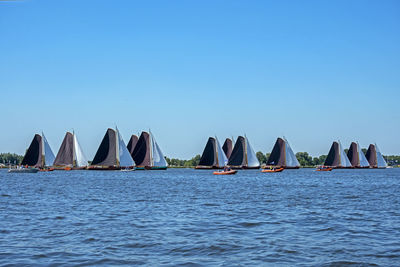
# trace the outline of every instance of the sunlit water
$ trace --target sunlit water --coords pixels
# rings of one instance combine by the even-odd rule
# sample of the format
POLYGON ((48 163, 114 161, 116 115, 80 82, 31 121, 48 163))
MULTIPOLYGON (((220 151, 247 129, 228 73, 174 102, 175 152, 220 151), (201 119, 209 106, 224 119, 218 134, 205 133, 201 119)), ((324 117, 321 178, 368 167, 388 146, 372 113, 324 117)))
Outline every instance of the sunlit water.
POLYGON ((166 171, 105 172, 95 171, 60 171, 32 174, 9 174, 4 170, 0 170, 0 264, 31 265, 144 265, 149 266, 170 265, 205 266, 212 265, 235 266, 261 265, 370 266, 400 266, 400 169, 376 170, 335 170, 331 172, 317 172, 311 169, 287 170, 281 173, 263 174, 259 171, 241 171, 235 176, 213 176, 211 171, 183 169, 170 169, 166 171))

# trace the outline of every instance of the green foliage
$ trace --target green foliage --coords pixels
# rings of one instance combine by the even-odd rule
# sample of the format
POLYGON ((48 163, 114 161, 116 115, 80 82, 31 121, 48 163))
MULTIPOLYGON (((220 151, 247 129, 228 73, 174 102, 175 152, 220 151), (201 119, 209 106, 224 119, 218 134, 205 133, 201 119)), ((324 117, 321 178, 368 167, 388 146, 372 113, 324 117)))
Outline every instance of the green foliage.
POLYGON ((260 163, 261 164, 265 164, 267 161, 267 157, 260 151, 259 150, 256 154, 257 158, 260 163))
POLYGON ((313 164, 311 164, 315 166, 319 165, 323 165, 327 157, 327 155, 322 155, 318 157, 314 157, 313 160, 313 164))
POLYGON ((296 152, 296 157, 299 162, 301 166, 313 166, 313 158, 306 152, 298 152, 297 154, 296 152))
POLYGON ((196 155, 196 156, 189 160, 182 160, 174 158, 169 159, 171 158, 166 157, 166 160, 169 166, 174 167, 194 167, 198 165, 200 161, 201 156, 200 155, 196 155))
POLYGON ((12 153, 1 153, 0 156, 0 163, 6 164, 5 165, 9 163, 14 164, 20 164, 22 162, 23 158, 23 156, 15 154, 16 153, 10 154, 12 153))

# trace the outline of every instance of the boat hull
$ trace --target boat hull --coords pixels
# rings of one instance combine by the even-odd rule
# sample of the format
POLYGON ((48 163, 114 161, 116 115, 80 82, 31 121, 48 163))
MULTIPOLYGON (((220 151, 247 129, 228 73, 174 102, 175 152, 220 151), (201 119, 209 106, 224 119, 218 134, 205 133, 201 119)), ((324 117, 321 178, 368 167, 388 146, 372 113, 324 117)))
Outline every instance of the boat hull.
POLYGON ((21 169, 10 169, 9 168, 8 173, 36 173, 40 170, 36 168, 23 168, 21 169))
POLYGON ((279 168, 275 169, 264 169, 260 172, 265 173, 274 173, 281 172, 285 169, 283 168, 279 168))
POLYGON ((167 170, 167 167, 157 166, 145 166, 145 168, 144 166, 145 170, 167 170))
POLYGON ((205 170, 218 169, 223 169, 223 167, 211 166, 196 166, 195 169, 200 169, 201 171, 201 169, 205 170))
POLYGON ((231 170, 229 171, 216 171, 212 173, 215 175, 233 175, 237 173, 237 170, 231 170))

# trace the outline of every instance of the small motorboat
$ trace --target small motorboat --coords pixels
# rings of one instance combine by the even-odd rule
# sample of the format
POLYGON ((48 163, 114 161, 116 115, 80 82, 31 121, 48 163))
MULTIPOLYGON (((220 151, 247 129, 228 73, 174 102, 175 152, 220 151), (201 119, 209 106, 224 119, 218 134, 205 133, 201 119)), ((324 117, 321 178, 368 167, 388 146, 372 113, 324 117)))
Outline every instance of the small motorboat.
POLYGON ((237 170, 223 170, 221 171, 216 171, 212 173, 215 175, 233 175, 237 173, 237 170))
POLYGON ((135 171, 135 168, 124 168, 119 171, 125 172, 128 172, 135 171))
POLYGON ((280 168, 264 169, 260 172, 267 173, 272 173, 281 172, 285 169, 281 167, 280 168))
POLYGON ((19 168, 10 168, 8 171, 8 173, 36 173, 40 170, 36 168, 17 167, 19 168))
POLYGON ((318 167, 317 167, 316 171, 332 171, 333 168, 331 167, 324 166, 320 166, 318 167))

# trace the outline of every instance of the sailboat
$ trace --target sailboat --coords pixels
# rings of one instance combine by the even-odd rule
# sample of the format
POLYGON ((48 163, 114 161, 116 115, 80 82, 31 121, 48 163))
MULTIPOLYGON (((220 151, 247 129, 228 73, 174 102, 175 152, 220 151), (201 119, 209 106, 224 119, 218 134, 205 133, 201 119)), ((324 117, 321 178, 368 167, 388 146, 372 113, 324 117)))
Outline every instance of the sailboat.
POLYGON ((370 144, 366 154, 366 157, 369 163, 372 168, 381 168, 383 169, 388 167, 388 165, 378 147, 376 144, 370 144))
POLYGON ((74 132, 73 133, 67 132, 60 147, 56 157, 53 165, 54 165, 55 169, 62 170, 80 169, 84 169, 88 166, 88 162, 80 146, 76 136, 74 132))
POLYGON ((250 144, 246 136, 245 137, 241 136, 240 135, 237 139, 231 155, 229 158, 228 162, 228 166, 235 169, 258 169, 260 168, 260 164, 253 149, 250 144))
POLYGON ((228 138, 227 137, 222 147, 223 150, 227 158, 229 159, 230 155, 231 157, 233 146, 234 146, 233 141, 233 137, 232 139, 228 138))
POLYGON ((54 153, 53 153, 49 144, 43 132, 42 131, 42 135, 36 134, 35 135, 28 149, 25 154, 21 164, 25 166, 40 168, 43 169, 52 166, 55 159, 54 153))
POLYGON ((300 165, 297 159, 286 138, 282 138, 278 137, 273 148, 269 157, 266 163, 267 167, 273 166, 277 167, 281 167, 285 169, 297 169, 301 166, 300 165))
POLYGON ((91 170, 118 170, 122 168, 134 168, 135 164, 117 127, 116 130, 109 128, 106 133, 101 143, 89 168, 91 170))
POLYGON ((205 147, 199 163, 195 168, 198 169, 222 169, 227 164, 228 160, 217 138, 218 137, 209 137, 209 138, 205 147))
POLYGON ((354 142, 352 142, 349 148, 347 155, 352 166, 352 167, 359 168, 368 168, 370 167, 369 163, 361 149, 358 143, 354 142))
POLYGON ((334 141, 332 145, 325 161, 324 166, 328 166, 334 168, 352 168, 352 166, 339 140, 338 142, 334 141))
POLYGON ((141 134, 133 151, 131 154, 132 157, 136 163, 136 170, 142 170, 144 169, 149 170, 167 170, 168 164, 165 159, 164 156, 151 131, 147 132, 143 131, 141 134))

